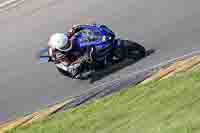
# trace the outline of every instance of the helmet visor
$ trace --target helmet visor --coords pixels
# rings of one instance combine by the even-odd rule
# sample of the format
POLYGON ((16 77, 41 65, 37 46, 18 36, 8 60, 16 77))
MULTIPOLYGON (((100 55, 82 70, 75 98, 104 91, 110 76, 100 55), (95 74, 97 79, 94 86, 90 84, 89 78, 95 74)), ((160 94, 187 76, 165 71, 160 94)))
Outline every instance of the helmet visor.
POLYGON ((67 52, 68 51, 72 48, 72 45, 68 43, 65 43, 67 44, 63 46, 65 47, 61 47, 59 50, 67 52))

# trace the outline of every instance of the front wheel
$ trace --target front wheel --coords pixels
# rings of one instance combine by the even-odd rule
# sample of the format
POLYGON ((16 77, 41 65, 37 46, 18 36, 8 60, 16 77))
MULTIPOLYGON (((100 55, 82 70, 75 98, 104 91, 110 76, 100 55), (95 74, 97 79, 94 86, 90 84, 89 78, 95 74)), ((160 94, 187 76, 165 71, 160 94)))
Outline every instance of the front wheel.
POLYGON ((74 71, 70 71, 70 72, 63 69, 57 66, 56 65, 57 70, 62 74, 65 76, 75 79, 79 79, 80 77, 77 76, 80 74, 80 67, 79 67, 75 69, 72 70, 74 71))

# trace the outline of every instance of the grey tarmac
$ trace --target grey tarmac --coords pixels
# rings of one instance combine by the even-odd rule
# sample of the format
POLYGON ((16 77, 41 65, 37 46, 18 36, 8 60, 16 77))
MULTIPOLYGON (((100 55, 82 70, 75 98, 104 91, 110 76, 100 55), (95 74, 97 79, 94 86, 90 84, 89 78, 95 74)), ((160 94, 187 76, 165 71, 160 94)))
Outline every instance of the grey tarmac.
POLYGON ((21 4, 0 12, 0 27, 1 31, 0 44, 0 59, 1 63, 0 68, 0 121, 15 117, 20 116, 38 109, 45 105, 53 103, 67 97, 78 95, 96 86, 110 81, 120 77, 146 68, 175 57, 200 49, 200 9, 199 7, 200 1, 194 0, 175 0, 171 1, 161 0, 128 0, 124 1, 108 0, 86 0, 82 1, 66 0, 26 0, 21 4), (92 21, 105 24, 112 28, 121 38, 138 42, 147 49, 156 49, 155 53, 117 72, 111 74, 92 84, 87 81, 78 81, 62 76, 55 68, 54 64, 38 64, 35 55, 39 48, 46 46, 49 35, 55 32, 63 32, 70 28, 72 24, 87 23, 92 21))

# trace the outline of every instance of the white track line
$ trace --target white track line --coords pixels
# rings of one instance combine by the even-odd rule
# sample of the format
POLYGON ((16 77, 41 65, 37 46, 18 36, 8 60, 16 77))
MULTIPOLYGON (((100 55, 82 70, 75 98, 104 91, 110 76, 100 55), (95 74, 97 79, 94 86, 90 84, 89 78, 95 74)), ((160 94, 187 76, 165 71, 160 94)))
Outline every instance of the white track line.
POLYGON ((113 82, 117 80, 123 79, 129 77, 130 77, 137 74, 148 71, 148 70, 155 69, 159 67, 165 66, 166 65, 172 62, 186 58, 196 54, 200 54, 200 50, 196 50, 198 51, 193 51, 193 52, 186 54, 185 55, 174 58, 167 61, 164 61, 158 64, 147 68, 142 70, 137 71, 131 74, 125 75, 124 75, 121 77, 117 79, 113 80, 107 83, 113 82))
MULTIPOLYGON (((167 61, 164 61, 156 65, 149 67, 148 67, 145 69, 137 71, 128 75, 124 75, 121 77, 108 82, 104 83, 101 84, 91 88, 87 90, 82 92, 80 95, 68 97, 69 99, 71 98, 75 98, 85 94, 93 90, 94 90, 99 87, 106 85, 110 85, 116 82, 120 82, 118 81, 126 78, 131 77, 140 73, 145 72, 150 70, 155 69, 159 67, 161 67, 173 62, 179 60, 192 56, 196 54, 200 54, 200 50, 196 50, 198 51, 194 51, 190 53, 186 54, 182 56, 177 57, 167 61)), ((66 100, 64 99, 66 98, 62 99, 58 100, 58 101, 52 104, 48 104, 47 106, 54 105, 56 103, 60 103, 61 100, 64 101, 62 100, 66 100)))
POLYGON ((16 2, 20 0, 8 0, 2 3, 0 3, 0 8, 2 8, 6 6, 16 2))
POLYGON ((122 75, 120 78, 117 78, 108 82, 104 83, 101 84, 91 88, 88 90, 82 92, 82 94, 90 92, 90 91, 95 89, 96 88, 106 85, 110 85, 116 82, 118 82, 123 79, 125 79, 131 77, 140 73, 146 72, 150 70, 158 68, 166 65, 175 61, 183 59, 197 54, 200 54, 200 49, 189 53, 182 56, 176 57, 172 59, 165 61, 162 62, 156 65, 149 67, 146 68, 142 70, 137 71, 127 75, 127 74, 122 75))

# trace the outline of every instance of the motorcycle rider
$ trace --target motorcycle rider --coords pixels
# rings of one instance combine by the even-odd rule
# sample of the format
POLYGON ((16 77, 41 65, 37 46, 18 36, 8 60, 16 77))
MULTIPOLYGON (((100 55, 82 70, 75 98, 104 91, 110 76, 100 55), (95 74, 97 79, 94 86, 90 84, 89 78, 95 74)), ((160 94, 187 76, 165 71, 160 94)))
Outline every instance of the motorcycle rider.
MULTIPOLYGON (((84 62, 91 63, 95 63, 98 56, 97 57, 96 47, 94 46, 87 47, 83 48, 81 48, 76 39, 80 32, 82 30, 86 29, 89 24, 85 24, 87 25, 75 25, 66 33, 56 33, 51 36, 48 43, 49 52, 50 60, 56 63, 57 64, 61 63, 67 66, 74 66, 67 70, 71 72, 75 69, 80 66, 80 64, 84 62)), ((94 25, 98 26, 97 24, 92 24, 90 25, 94 25)), ((104 62, 105 64, 107 63, 105 62, 104 62)), ((104 26, 106 25, 101 25, 104 26)))

